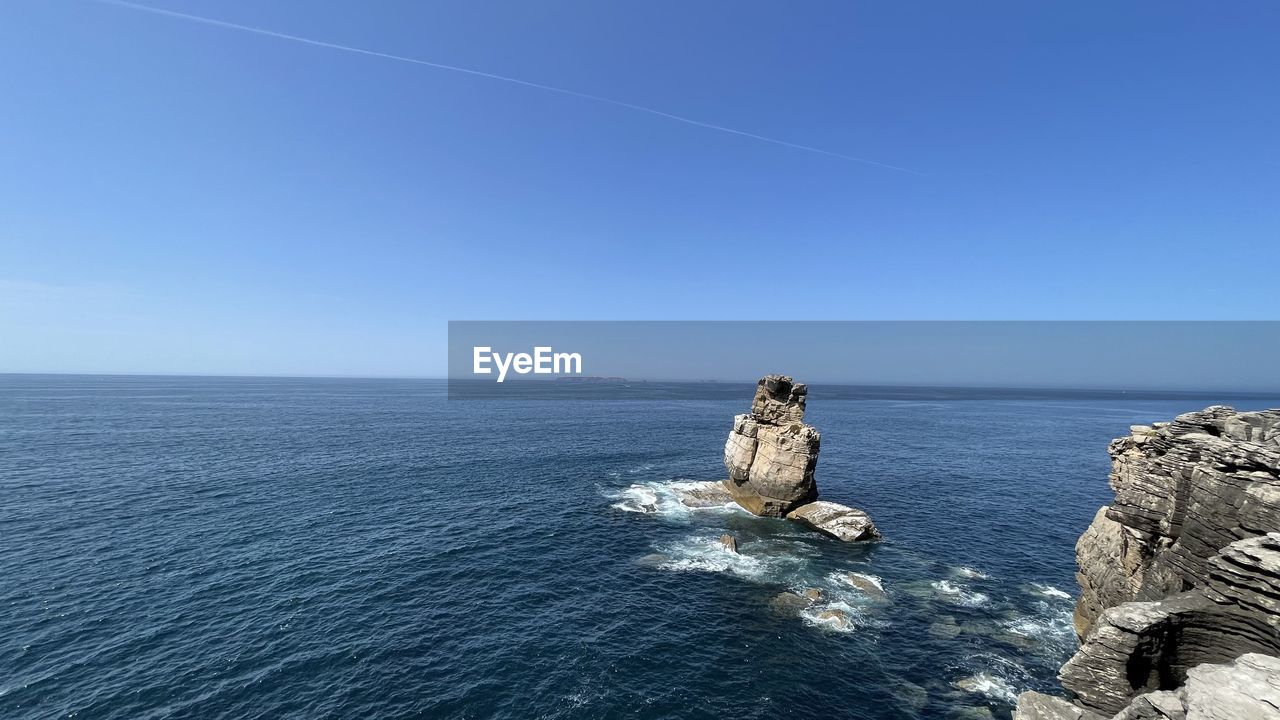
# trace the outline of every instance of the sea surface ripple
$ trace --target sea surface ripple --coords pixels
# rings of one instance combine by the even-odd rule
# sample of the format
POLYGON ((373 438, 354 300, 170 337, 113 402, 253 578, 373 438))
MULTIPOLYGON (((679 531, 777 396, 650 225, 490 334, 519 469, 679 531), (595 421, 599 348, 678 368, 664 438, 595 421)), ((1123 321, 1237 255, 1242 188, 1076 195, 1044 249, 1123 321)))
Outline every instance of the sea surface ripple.
POLYGON ((984 709, 1004 718, 1017 691, 1052 688, 1056 668, 1072 651, 1073 542, 1108 498, 1106 443, 1129 427, 1205 406, 1204 401, 830 401, 813 391, 808 419, 824 432, 819 478, 825 498, 866 508, 887 536, 883 544, 847 545, 730 508, 690 511, 667 503, 673 483, 720 478, 723 441, 743 401, 446 402, 444 383, 433 381, 0 376, 0 718, 737 718, 796 717, 929 718, 984 709), (850 622, 836 627, 814 609, 778 613, 776 595, 813 587, 850 622), (872 598, 845 580, 851 572, 881 584, 885 598, 872 598), (738 536, 742 554, 730 557, 715 541, 725 531, 738 536))

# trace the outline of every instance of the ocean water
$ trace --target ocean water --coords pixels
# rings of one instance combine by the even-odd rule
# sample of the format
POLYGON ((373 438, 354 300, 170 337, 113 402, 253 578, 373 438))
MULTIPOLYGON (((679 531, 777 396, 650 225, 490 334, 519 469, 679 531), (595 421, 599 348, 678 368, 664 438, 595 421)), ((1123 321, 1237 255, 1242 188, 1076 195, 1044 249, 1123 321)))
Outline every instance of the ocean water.
POLYGON ((672 483, 721 478, 724 436, 750 399, 685 401, 446 402, 443 382, 396 381, 0 376, 0 718, 829 718, 1007 717, 1016 692, 1053 689, 1056 669, 1072 652, 1073 544, 1097 508, 1108 501, 1106 443, 1129 428, 1222 401, 1246 409, 1280 405, 1264 399, 828 400, 814 388, 807 419, 824 432, 818 475, 823 497, 867 509, 887 538, 881 543, 853 545, 833 542, 784 521, 756 518, 733 508, 685 510, 672 500, 672 483), (778 608, 778 593, 821 589, 823 601, 799 612, 778 608), (845 581, 851 572, 882 586, 884 598, 872 597, 845 581), (715 539, 727 532, 738 536, 740 555, 721 551, 715 539))

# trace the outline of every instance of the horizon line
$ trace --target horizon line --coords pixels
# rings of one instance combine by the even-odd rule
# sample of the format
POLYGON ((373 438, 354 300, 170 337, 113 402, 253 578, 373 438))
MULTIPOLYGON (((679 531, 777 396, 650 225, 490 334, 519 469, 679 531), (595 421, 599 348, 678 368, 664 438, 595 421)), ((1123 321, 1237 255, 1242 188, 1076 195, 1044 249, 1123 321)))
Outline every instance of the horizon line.
MULTIPOLYGON (((881 382, 823 381, 804 381, 807 386, 925 389, 943 390, 948 389, 979 390, 1108 392, 1115 393, 1229 393, 1280 397, 1280 387, 1259 389, 1151 386, 1147 387, 1127 386, 1018 385, 960 384, 933 384, 909 382, 881 382)), ((0 371, 0 377, 26 376, 130 378, 188 378, 288 380, 366 380, 437 381, 442 382, 461 381, 490 384, 493 382, 476 378, 451 378, 439 375, 365 375, 309 374, 222 373, 200 372, 109 372, 87 371, 0 371)), ((622 378, 627 382, 656 383, 756 384, 756 380, 743 380, 700 378, 622 378)), ((515 381, 513 385, 526 385, 533 383, 551 382, 556 379, 536 380, 526 378, 515 381)))

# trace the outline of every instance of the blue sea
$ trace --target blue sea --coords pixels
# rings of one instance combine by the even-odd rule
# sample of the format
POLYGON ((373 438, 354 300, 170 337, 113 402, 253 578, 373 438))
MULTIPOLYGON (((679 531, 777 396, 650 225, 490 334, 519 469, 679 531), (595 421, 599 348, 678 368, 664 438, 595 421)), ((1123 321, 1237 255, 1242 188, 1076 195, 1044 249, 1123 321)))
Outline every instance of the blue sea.
POLYGON ((0 376, 0 717, 10 720, 45 718, 1003 718, 1023 689, 1054 690, 1056 669, 1072 652, 1073 544, 1099 507, 1109 501, 1107 442, 1129 428, 1221 402, 1251 409, 1280 405, 1278 399, 1217 397, 1138 399, 1053 395, 1038 399, 845 399, 811 388, 807 420, 823 431, 818 480, 824 498, 865 508, 886 536, 879 544, 840 544, 785 521, 757 518, 729 507, 689 511, 674 501, 674 483, 723 478, 722 449, 733 415, 748 410, 750 396, 711 400, 448 401, 441 381, 40 376, 0 376), (778 607, 778 593, 819 588, 821 604, 795 612, 778 607), (845 582, 851 572, 883 588, 884 598, 874 598, 845 582), (738 537, 740 555, 718 548, 723 533, 738 537), (850 622, 829 622, 831 609, 850 622))

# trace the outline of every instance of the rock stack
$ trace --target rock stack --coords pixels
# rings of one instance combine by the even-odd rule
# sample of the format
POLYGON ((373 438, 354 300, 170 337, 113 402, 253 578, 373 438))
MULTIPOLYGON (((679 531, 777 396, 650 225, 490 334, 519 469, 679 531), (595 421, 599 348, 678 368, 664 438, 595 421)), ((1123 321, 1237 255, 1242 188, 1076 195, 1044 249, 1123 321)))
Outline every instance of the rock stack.
POLYGON ((725 446, 724 462, 729 474, 726 487, 737 502, 752 513, 761 516, 782 517, 795 508, 816 499, 818 494, 815 473, 821 437, 815 428, 803 423, 808 388, 786 376, 770 375, 759 380, 749 414, 737 415, 725 446))
POLYGON ((797 520, 840 540, 853 541, 879 538, 879 534, 869 516, 861 510, 829 502, 816 502, 818 490, 815 478, 821 435, 813 426, 803 423, 808 388, 787 376, 767 375, 758 382, 750 413, 736 416, 725 446, 724 461, 729 477, 723 484, 735 502, 756 515, 797 520))
POLYGON ((1073 619, 1083 645, 1061 670, 1060 679, 1071 700, 1029 692, 1019 697, 1016 720, 1172 720, 1186 718, 1280 718, 1280 524, 1280 410, 1240 413, 1219 405, 1164 423, 1131 427, 1131 435, 1111 442, 1113 504, 1100 510, 1077 544, 1078 579, 1082 590, 1073 619))

